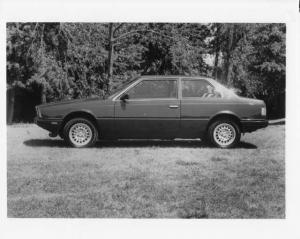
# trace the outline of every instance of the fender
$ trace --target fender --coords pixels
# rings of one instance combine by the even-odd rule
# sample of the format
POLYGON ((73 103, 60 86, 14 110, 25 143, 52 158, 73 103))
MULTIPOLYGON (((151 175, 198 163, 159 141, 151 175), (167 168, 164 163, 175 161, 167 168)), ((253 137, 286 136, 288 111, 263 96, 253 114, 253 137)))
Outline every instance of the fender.
POLYGON ((224 111, 220 111, 211 116, 210 115, 209 121, 213 120, 212 119, 222 115, 228 115, 233 116, 240 120, 241 120, 239 116, 235 113, 233 111, 225 110, 224 111))
POLYGON ((74 117, 86 117, 90 119, 95 125, 98 129, 98 127, 95 115, 89 110, 85 109, 83 109, 79 111, 73 111, 68 113, 64 116, 61 124, 60 125, 59 132, 61 132, 61 131, 68 120, 74 117))

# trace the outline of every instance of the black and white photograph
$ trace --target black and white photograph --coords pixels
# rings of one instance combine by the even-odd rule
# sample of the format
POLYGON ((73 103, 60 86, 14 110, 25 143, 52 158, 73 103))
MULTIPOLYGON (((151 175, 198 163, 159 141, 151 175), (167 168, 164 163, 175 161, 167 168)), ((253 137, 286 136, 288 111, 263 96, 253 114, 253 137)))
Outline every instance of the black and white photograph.
POLYGON ((285 218, 285 160, 284 156, 285 124, 285 43, 286 25, 279 23, 264 24, 204 23, 76 23, 8 22, 7 27, 7 80, 8 166, 7 171, 8 217, 78 217, 173 218, 285 218))
MULTIPOLYGON (((230 0, 228 4, 194 3, 200 10, 203 5, 203 17, 197 17, 197 9, 182 3, 154 5, 140 4, 93 3, 96 8, 82 4, 82 16, 79 5, 58 7, 60 14, 66 10, 66 17, 57 17, 54 12, 43 17, 32 9, 32 17, 28 16, 29 5, 19 13, 24 12, 24 17, 7 10, 1 19, 1 37, 3 81, 3 126, 5 137, 4 146, 6 153, 3 159, 4 208, 3 217, 12 225, 20 220, 27 224, 33 219, 42 224, 60 223, 66 226, 75 219, 87 225, 105 227, 105 220, 109 219, 113 223, 141 223, 151 219, 156 223, 177 223, 173 233, 180 228, 181 223, 195 223, 194 236, 200 235, 201 227, 214 223, 241 223, 251 229, 253 235, 268 228, 267 223, 282 224, 283 232, 294 228, 292 218, 298 212, 296 202, 299 195, 294 191, 299 184, 296 171, 298 133, 299 107, 298 88, 299 32, 299 1, 288 0, 285 6, 281 0, 266 0, 243 4, 230 0), (237 13, 222 11, 222 6, 237 13), (158 8, 158 18, 151 10, 158 8), (91 18, 85 9, 91 9, 91 18), (251 222, 259 228, 256 232, 251 222)), ((258 238, 270 238, 280 227, 267 236, 262 233, 258 238)), ((8 10, 17 6, 7 2, 8 10)), ((184 236, 184 227, 176 237, 184 236)), ((246 230, 234 236, 248 234, 246 230)), ((190 239, 192 231, 185 235, 190 239)))

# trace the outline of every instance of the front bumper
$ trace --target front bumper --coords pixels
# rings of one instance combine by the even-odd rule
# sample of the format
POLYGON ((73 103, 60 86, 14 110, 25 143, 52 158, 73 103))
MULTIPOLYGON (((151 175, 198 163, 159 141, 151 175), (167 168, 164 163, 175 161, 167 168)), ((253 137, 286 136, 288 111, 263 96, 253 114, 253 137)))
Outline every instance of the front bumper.
POLYGON ((40 127, 44 129, 45 129, 50 132, 54 135, 57 135, 59 132, 61 126, 62 120, 60 119, 46 119, 35 117, 34 122, 40 127))
POLYGON ((256 130, 267 127, 268 125, 268 120, 264 119, 262 120, 242 120, 241 123, 242 125, 242 129, 243 133, 256 131, 256 130))

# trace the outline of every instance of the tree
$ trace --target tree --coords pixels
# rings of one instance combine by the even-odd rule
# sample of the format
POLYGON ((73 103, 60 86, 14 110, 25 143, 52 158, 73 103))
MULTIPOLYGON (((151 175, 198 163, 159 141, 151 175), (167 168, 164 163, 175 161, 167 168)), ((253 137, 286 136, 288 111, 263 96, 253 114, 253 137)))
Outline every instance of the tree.
POLYGON ((268 105, 272 105, 273 99, 284 94, 285 82, 285 24, 227 24, 217 23, 207 24, 171 23, 47 23, 7 23, 7 74, 8 120, 10 122, 14 113, 11 109, 18 109, 16 117, 23 120, 31 118, 34 113, 34 106, 40 103, 68 99, 103 96, 111 89, 133 77, 143 74, 167 74, 200 75, 212 76, 229 86, 238 89, 242 95, 260 98, 266 100, 268 105), (30 109, 19 106, 27 102, 30 109), (24 117, 27 112, 31 112, 29 116, 24 117))
POLYGON ((143 73, 149 73, 154 71, 154 69, 158 67, 157 63, 161 62, 161 70, 155 72, 179 74, 188 74, 197 73, 203 71, 204 62, 201 55, 204 51, 203 44, 203 40, 209 32, 205 26, 206 25, 193 24, 163 24, 159 23, 139 24, 117 23, 110 23, 108 32, 108 70, 107 89, 112 80, 114 64, 123 65, 118 59, 119 54, 123 56, 122 62, 126 61, 122 53, 127 51, 127 61, 130 59, 131 64, 126 66, 126 71, 129 71, 130 65, 137 66, 132 70, 135 72, 139 72, 139 68, 144 68, 143 73), (155 54, 157 53, 162 53, 161 56, 155 54), (154 54, 154 58, 146 56, 150 56, 154 54), (202 33, 206 30, 206 35, 202 33), (155 58, 155 57, 160 56, 160 59, 155 58))
MULTIPOLYGON (((106 91, 109 92, 110 90, 110 84, 112 83, 113 73, 113 69, 115 61, 118 57, 118 54, 122 55, 122 52, 124 52, 124 48, 132 46, 126 39, 131 39, 137 34, 141 34, 141 32, 145 31, 144 26, 145 25, 139 24, 113 23, 109 23, 108 26, 108 55, 107 74, 107 78, 105 83, 106 87, 106 91), (116 46, 118 46, 118 50, 115 49, 116 46), (124 47, 124 42, 128 42, 126 43, 124 47), (123 45, 122 43, 121 41, 123 41, 123 45), (115 58, 115 54, 117 55, 115 58)), ((138 51, 138 47, 134 50, 138 51)), ((134 52, 130 52, 133 53, 134 55, 134 52)), ((123 56, 124 58, 124 53, 123 56)))
POLYGON ((285 35, 286 31, 285 24, 260 24, 253 30, 251 42, 253 47, 252 53, 250 57, 250 63, 248 69, 253 88, 249 90, 255 91, 255 92, 258 97, 264 99, 269 106, 270 113, 284 116, 284 105, 280 105, 278 101, 278 97, 285 97, 285 82, 286 71, 285 67, 286 63, 286 56, 285 58, 286 47, 285 43, 286 39, 285 35))

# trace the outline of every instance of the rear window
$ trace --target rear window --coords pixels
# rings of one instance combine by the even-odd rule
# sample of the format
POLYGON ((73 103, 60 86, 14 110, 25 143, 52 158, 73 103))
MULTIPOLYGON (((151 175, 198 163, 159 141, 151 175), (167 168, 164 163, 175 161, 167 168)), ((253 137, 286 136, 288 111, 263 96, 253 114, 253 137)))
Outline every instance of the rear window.
POLYGON ((208 81, 200 79, 183 79, 182 82, 182 97, 185 98, 220 98, 221 96, 221 94, 220 93, 216 91, 215 87, 208 82, 208 81))

